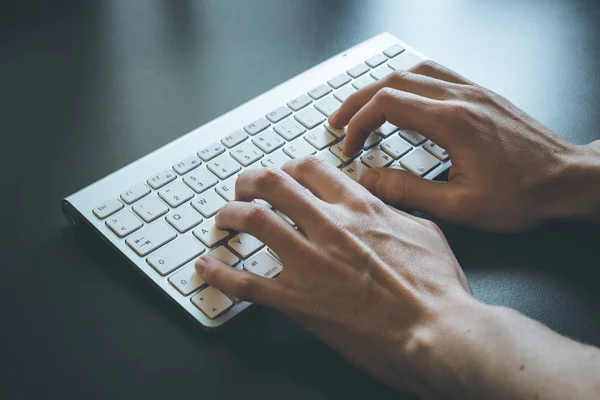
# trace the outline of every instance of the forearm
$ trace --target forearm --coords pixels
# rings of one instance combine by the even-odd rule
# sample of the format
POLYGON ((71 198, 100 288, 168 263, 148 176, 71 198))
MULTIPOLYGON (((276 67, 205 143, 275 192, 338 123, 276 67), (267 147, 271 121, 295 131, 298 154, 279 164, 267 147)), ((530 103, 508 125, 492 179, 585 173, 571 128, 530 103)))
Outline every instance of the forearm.
POLYGON ((539 323, 509 309, 481 304, 473 300, 456 306, 451 312, 441 316, 436 323, 415 330, 415 338, 407 347, 414 364, 415 371, 425 384, 421 395, 430 398, 491 399, 597 399, 600 394, 600 349, 578 343, 556 333, 539 323))
POLYGON ((540 206, 547 219, 564 219, 600 222, 600 139, 587 145, 573 145, 570 153, 563 156, 563 168, 558 169, 559 173, 549 182, 553 187, 551 191, 552 195, 546 199, 546 204, 540 206))

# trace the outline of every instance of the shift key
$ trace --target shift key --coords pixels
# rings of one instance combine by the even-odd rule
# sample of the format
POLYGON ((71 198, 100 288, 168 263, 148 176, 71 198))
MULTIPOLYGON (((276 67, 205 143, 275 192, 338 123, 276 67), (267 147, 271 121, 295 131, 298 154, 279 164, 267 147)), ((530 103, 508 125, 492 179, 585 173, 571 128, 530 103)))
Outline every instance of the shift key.
POLYGON ((147 262, 158 272, 164 276, 196 257, 205 251, 204 245, 194 237, 190 235, 187 235, 180 238, 158 251, 147 259, 147 262))

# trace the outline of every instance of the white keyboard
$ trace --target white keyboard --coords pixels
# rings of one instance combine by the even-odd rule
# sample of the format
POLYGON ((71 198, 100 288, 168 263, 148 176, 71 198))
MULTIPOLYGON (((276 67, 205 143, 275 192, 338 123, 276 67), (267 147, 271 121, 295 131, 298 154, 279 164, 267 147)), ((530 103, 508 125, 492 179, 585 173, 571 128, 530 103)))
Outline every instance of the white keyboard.
POLYGON ((402 168, 429 179, 434 178, 450 166, 450 159, 445 151, 416 132, 404 130, 386 123, 370 135, 360 153, 351 158, 342 154, 344 131, 330 128, 325 121, 352 92, 394 71, 410 68, 425 57, 390 34, 383 33, 340 54, 309 70, 66 198, 62 203, 64 213, 74 225, 82 219, 87 223, 180 306, 207 329, 219 327, 251 304, 238 301, 207 285, 194 271, 193 262, 201 254, 209 254, 236 268, 241 268, 268 277, 275 277, 282 269, 275 256, 258 240, 247 234, 219 230, 214 225, 214 216, 227 202, 234 200, 235 179, 247 167, 269 167, 278 168, 291 159, 314 155, 327 160, 355 180, 369 167, 402 168))

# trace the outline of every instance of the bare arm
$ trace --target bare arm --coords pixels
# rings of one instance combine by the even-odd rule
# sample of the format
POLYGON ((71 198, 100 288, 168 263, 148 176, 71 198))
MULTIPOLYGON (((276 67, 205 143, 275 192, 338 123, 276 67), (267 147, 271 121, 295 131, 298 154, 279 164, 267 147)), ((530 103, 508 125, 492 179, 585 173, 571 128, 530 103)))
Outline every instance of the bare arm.
POLYGON ((414 340, 406 349, 411 353, 415 370, 427 383, 424 397, 435 398, 480 399, 597 399, 600 395, 600 350, 559 335, 543 325, 507 308, 490 306, 478 303, 459 308, 453 313, 439 316, 439 322, 415 330, 414 340))
POLYGON ((256 168, 245 171, 236 181, 236 201, 228 203, 216 216, 216 227, 250 233, 276 252, 283 265, 283 272, 274 280, 228 266, 206 255, 196 262, 196 272, 211 285, 235 297, 272 307, 289 315, 352 362, 388 385, 428 398, 490 399, 597 399, 600 393, 600 350, 570 340, 509 309, 482 304, 472 297, 470 287, 441 230, 433 223, 387 206, 383 202, 425 210, 442 218, 483 229, 499 231, 523 230, 551 218, 599 218, 598 145, 574 146, 555 135, 501 98, 434 64, 423 64, 413 73, 395 75, 353 94, 329 123, 338 126, 348 124, 347 153, 354 153, 369 132, 387 119, 394 124, 419 131, 447 149, 454 163, 448 183, 427 181, 402 171, 372 170, 361 178, 364 188, 317 157, 291 161, 280 170, 256 168), (263 198, 294 221, 296 229, 269 209, 251 201, 263 198))

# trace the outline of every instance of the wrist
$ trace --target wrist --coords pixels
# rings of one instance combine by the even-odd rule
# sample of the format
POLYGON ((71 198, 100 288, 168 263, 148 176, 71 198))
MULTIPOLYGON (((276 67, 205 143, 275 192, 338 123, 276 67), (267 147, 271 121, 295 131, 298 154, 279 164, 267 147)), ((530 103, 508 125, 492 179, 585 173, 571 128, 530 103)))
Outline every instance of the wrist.
POLYGON ((412 329, 410 338, 406 343, 405 352, 409 367, 415 375, 414 380, 419 383, 418 387, 414 388, 417 395, 424 398, 467 398, 467 387, 473 379, 473 368, 476 364, 477 343, 480 328, 485 325, 487 320, 493 316, 495 307, 484 304, 467 295, 444 301, 444 306, 438 310, 427 320, 412 329))
POLYGON ((545 219, 562 219, 596 221, 600 221, 600 140, 586 145, 572 145, 569 152, 562 156, 559 167, 553 170, 552 175, 549 180, 549 197, 541 200, 547 203, 541 208, 545 219))

